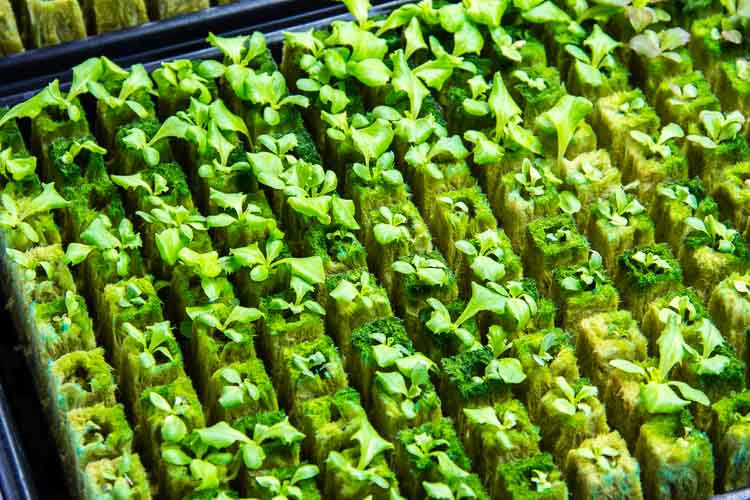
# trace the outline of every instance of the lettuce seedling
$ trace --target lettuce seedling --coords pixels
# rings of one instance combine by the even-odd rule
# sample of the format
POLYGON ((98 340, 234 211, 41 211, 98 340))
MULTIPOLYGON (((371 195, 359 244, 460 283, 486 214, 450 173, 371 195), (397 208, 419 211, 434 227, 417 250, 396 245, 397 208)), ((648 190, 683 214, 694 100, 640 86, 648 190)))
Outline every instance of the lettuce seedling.
POLYGON ((436 475, 443 481, 435 482, 422 481, 428 498, 475 498, 476 494, 471 487, 461 481, 471 474, 457 464, 446 451, 450 443, 445 439, 436 438, 425 432, 414 435, 414 442, 406 445, 406 452, 420 463, 434 463, 436 475))
POLYGON ((546 193, 549 188, 562 184, 562 181, 557 177, 547 168, 538 169, 530 159, 523 158, 521 172, 516 172, 513 177, 518 186, 518 190, 524 199, 530 199, 542 196, 546 193))
POLYGON ((130 256, 127 251, 142 247, 141 236, 134 231, 132 223, 126 218, 121 219, 115 234, 112 230, 112 224, 108 216, 100 213, 80 235, 82 243, 72 243, 67 247, 65 259, 70 265, 76 265, 86 260, 93 250, 98 250, 106 261, 115 263, 117 275, 124 278, 130 274, 130 256))
POLYGON ((663 160, 672 157, 672 151, 667 143, 673 139, 685 137, 683 129, 678 125, 673 122, 663 127, 656 141, 649 135, 638 130, 630 130, 630 137, 645 148, 648 153, 653 156, 659 155, 663 160))
POLYGON ((191 269, 201 279, 201 288, 210 302, 218 300, 221 294, 223 282, 223 274, 225 269, 216 251, 211 251, 203 253, 196 252, 188 247, 182 247, 178 253, 178 261, 183 265, 191 269))
POLYGON ((274 270, 290 262, 287 258, 280 258, 284 249, 284 239, 278 235, 273 235, 265 242, 265 251, 261 250, 257 242, 251 244, 245 247, 232 249, 230 251, 230 271, 235 271, 241 268, 245 267, 250 269, 250 279, 255 282, 262 282, 266 281, 274 270))
POLYGON ((537 125, 544 130, 556 132, 558 149, 557 154, 557 161, 559 165, 564 158, 569 145, 578 127, 593 109, 592 103, 586 98, 568 95, 564 95, 555 106, 544 113, 537 118, 537 125))
POLYGON ((518 418, 515 413, 509 410, 505 411, 501 421, 495 409, 491 405, 474 409, 466 407, 463 411, 468 421, 481 426, 487 426, 496 431, 497 438, 504 450, 511 450, 514 446, 509 437, 507 432, 515 427, 518 422, 518 418))
POLYGON ((398 186, 404 184, 403 174, 395 167, 395 154, 389 151, 382 154, 378 157, 374 166, 370 166, 356 161, 351 168, 353 173, 367 186, 374 186, 380 184, 384 184, 388 186, 398 186))
POLYGON ((160 93, 164 96, 170 87, 192 97, 194 96, 202 103, 206 104, 210 103, 212 99, 212 95, 208 86, 209 80, 195 71, 192 60, 182 59, 175 60, 161 63, 161 67, 153 72, 153 78, 159 87, 160 93))
MULTIPOLYGON (((119 93, 115 96, 111 94, 103 84, 98 81, 90 81, 88 84, 88 89, 95 98, 109 108, 118 108, 126 106, 141 119, 145 119, 149 116, 149 112, 144 108, 142 104, 131 98, 138 92, 143 91, 152 95, 156 95, 153 83, 146 70, 142 64, 137 64, 132 66, 129 72, 121 70, 126 76, 121 84, 119 93)), ((115 63, 110 63, 111 68, 115 63)))
POLYGON ((499 282, 506 274, 506 268, 504 262, 506 257, 505 250, 501 247, 501 243, 497 231, 493 230, 487 230, 477 235, 476 238, 479 248, 471 242, 466 240, 460 240, 455 242, 455 246, 460 252, 468 257, 470 261, 470 269, 473 271, 474 275, 484 281, 499 282))
POLYGON ((294 302, 290 302, 279 297, 272 298, 268 307, 270 311, 289 311, 291 314, 298 315, 305 311, 314 314, 321 316, 325 315, 325 309, 317 302, 311 299, 306 298, 308 294, 314 291, 314 287, 309 284, 304 280, 294 275, 290 281, 290 286, 294 292, 294 302))
POLYGON ((599 22, 604 23, 618 14, 623 13, 628 19, 632 28, 636 33, 640 33, 649 26, 655 24, 663 22, 668 22, 672 19, 668 11, 655 7, 659 0, 594 0, 595 5, 590 7, 583 1, 584 8, 578 12, 578 22, 582 22, 588 19, 594 19, 599 22))
POLYGON ((105 57, 89 59, 74 67, 71 86, 67 94, 63 95, 59 87, 59 81, 55 80, 33 97, 18 104, 12 108, 0 118, 0 128, 12 120, 23 118, 33 119, 50 107, 54 107, 66 113, 71 121, 77 122, 82 118, 81 109, 75 102, 76 98, 88 92, 90 83, 96 82, 108 73, 120 74, 124 71, 105 57))
POLYGON ((64 165, 71 165, 74 163, 75 159, 81 152, 85 150, 95 154, 104 155, 108 152, 106 149, 101 147, 94 141, 86 139, 87 140, 82 140, 74 139, 71 143, 67 151, 62 155, 61 160, 64 165))
POLYGON ((445 263, 439 260, 435 259, 426 258, 420 255, 413 255, 410 260, 402 259, 395 262, 391 266, 393 270, 401 274, 414 276, 418 283, 429 286, 444 286, 448 281, 448 274, 446 271, 447 267, 445 263))
POLYGON ((434 179, 443 179, 444 175, 438 163, 451 162, 459 162, 464 160, 469 156, 469 152, 465 147, 459 135, 455 135, 450 137, 440 137, 433 143, 424 142, 411 146, 404 158, 407 164, 412 168, 423 170, 434 179))
POLYGON ((16 199, 9 193, 1 193, 0 198, 0 227, 8 231, 19 230, 27 240, 33 243, 38 243, 41 238, 31 222, 34 217, 45 214, 53 210, 68 207, 69 203, 56 190, 53 183, 44 183, 42 193, 33 198, 24 198, 16 199))
POLYGON ((704 110, 699 114, 700 122, 705 131, 706 135, 691 134, 687 136, 687 140, 700 146, 706 149, 717 149, 722 143, 734 140, 743 127, 745 122, 745 118, 740 111, 734 111, 726 115, 719 111, 704 110))
POLYGON ((181 397, 177 396, 171 405, 162 395, 152 391, 148 394, 150 404, 166 414, 161 425, 160 432, 162 439, 167 443, 178 443, 183 440, 188 433, 187 427, 182 418, 189 410, 190 406, 187 400, 181 397))
POLYGON ((202 62, 200 66, 202 73, 210 72, 215 78, 227 73, 232 66, 246 67, 257 57, 266 52, 267 49, 265 36, 259 32, 255 32, 250 35, 244 35, 232 37, 222 37, 209 33, 206 41, 211 45, 219 50, 223 54, 225 63, 224 64, 208 60, 202 62))
POLYGON ((377 371, 375 375, 375 379, 387 394, 395 397, 400 395, 403 399, 400 404, 400 408, 406 419, 410 420, 416 418, 418 411, 418 401, 426 387, 430 384, 429 371, 436 365, 430 359, 418 353, 394 360, 396 370, 391 372, 377 371))
POLYGON ((693 359, 697 366, 697 373, 701 375, 720 375, 729 364, 730 360, 727 356, 720 354, 714 354, 715 350, 726 342, 720 332, 708 318, 702 318, 697 328, 699 332, 701 349, 700 351, 685 343, 685 350, 693 359))
POLYGON ((582 79, 584 83, 594 87, 601 86, 607 76, 604 71, 611 72, 617 63, 613 55, 613 50, 621 45, 604 32, 597 23, 593 29, 592 33, 583 41, 583 45, 589 49, 589 54, 580 47, 575 45, 569 44, 565 46, 565 50, 576 59, 575 64, 575 70, 582 79))
POLYGON ((681 28, 672 28, 661 31, 657 33, 651 30, 647 30, 640 34, 635 36, 630 40, 629 45, 632 50, 648 59, 654 59, 659 57, 663 57, 677 63, 682 62, 682 56, 675 50, 687 45, 690 39, 690 34, 681 28))
POLYGON ((190 210, 181 205, 177 206, 168 204, 157 196, 152 196, 148 199, 154 206, 149 212, 137 211, 136 214, 149 224, 159 224, 166 227, 157 233, 155 239, 157 248, 161 257, 168 265, 172 266, 177 262, 180 252, 188 246, 193 240, 195 231, 207 231, 209 227, 206 218, 199 214, 194 210, 190 210))
POLYGON ((683 361, 686 352, 684 339, 678 323, 674 318, 670 318, 664 331, 658 341, 659 353, 658 367, 644 367, 626 360, 616 359, 609 362, 612 366, 627 373, 634 375, 641 380, 640 393, 640 400, 645 410, 650 414, 663 413, 675 413, 680 411, 692 401, 708 407, 710 402, 704 393, 683 382, 669 380, 671 369, 683 361), (681 392, 682 398, 676 394, 672 387, 676 388, 681 392))
POLYGON ((630 225, 630 217, 645 213, 645 208, 638 200, 635 196, 627 194, 621 186, 610 196, 600 201, 594 208, 595 213, 600 217, 605 219, 614 226, 622 227, 630 225))
POLYGON ((356 301, 361 303, 367 309, 372 309, 375 305, 373 299, 380 301, 384 300, 380 295, 380 289, 377 283, 368 272, 362 272, 358 281, 354 283, 346 279, 342 279, 336 287, 330 291, 330 296, 338 302, 343 302, 348 304, 352 304, 356 301))
POLYGON ((289 106, 294 106, 305 108, 309 107, 309 99, 305 96, 289 94, 285 78, 280 72, 276 71, 270 74, 266 73, 256 73, 246 68, 241 69, 236 67, 227 72, 226 77, 236 94, 242 99, 262 107, 263 120, 270 126, 277 126, 281 120, 280 109, 289 106))
POLYGON ((507 314, 514 320, 518 330, 522 330, 538 311, 538 306, 534 297, 524 289, 522 281, 510 281, 503 285, 492 282, 487 283, 487 288, 497 296, 492 299, 494 302, 494 309, 487 309, 498 314, 507 314))
POLYGON ((575 450, 574 453, 580 457, 593 462, 601 469, 606 472, 612 471, 617 465, 616 461, 618 456, 620 455, 620 451, 614 448, 607 446, 600 447, 598 446, 594 446, 590 447, 582 447, 575 450))
POLYGON ((238 371, 230 367, 222 369, 220 375, 223 383, 219 403, 223 408, 227 410, 238 407, 244 404, 246 397, 256 402, 260 397, 260 392, 257 386, 250 379, 242 377, 238 371))
POLYGON ((472 282, 472 296, 464 310, 455 321, 452 320, 448 308, 439 300, 432 297, 426 299, 432 310, 429 319, 425 324, 428 330, 437 335, 455 336, 462 343, 462 350, 469 350, 481 347, 479 340, 474 337, 471 332, 462 326, 466 322, 480 312, 489 310, 500 314, 504 309, 504 304, 496 295, 480 285, 472 282))
POLYGON ((575 271, 574 274, 563 279, 561 283, 562 288, 569 291, 592 291, 599 287, 609 283, 604 271, 601 255, 597 252, 592 250, 588 260, 587 265, 578 267, 575 271))
POLYGON ((563 393, 564 397, 555 399, 552 404, 557 411, 564 414, 572 416, 579 412, 587 416, 591 415, 591 406, 585 401, 598 397, 598 390, 595 386, 587 385, 582 385, 577 392, 567 381, 564 377, 557 376, 555 380, 557 388, 563 393))
POLYGON ((686 237, 686 243, 689 247, 696 248, 705 245, 721 253, 734 254, 737 249, 735 239, 739 237, 739 233, 735 230, 720 222, 712 215, 708 215, 703 218, 689 217, 685 219, 685 224, 691 229, 686 237))
POLYGON ((159 354, 168 361, 173 361, 174 357, 170 351, 167 342, 172 338, 171 327, 169 321, 165 321, 149 325, 145 329, 141 329, 128 322, 123 324, 123 329, 129 337, 135 340, 140 351, 139 356, 139 362, 144 369, 149 369, 160 363, 156 360, 156 355, 159 354))
POLYGON ((267 228, 272 233, 276 228, 276 222, 274 218, 268 218, 260 215, 262 211, 260 207, 253 203, 247 202, 247 194, 241 193, 227 193, 210 188, 210 201, 216 204, 218 207, 230 210, 234 214, 222 213, 207 217, 206 220, 210 227, 229 227, 236 225, 247 228, 254 232, 263 230, 267 228))
POLYGON ((372 426, 365 416, 361 416, 353 426, 359 430, 353 434, 351 439, 359 444, 359 458, 356 464, 352 463, 342 454, 337 451, 332 451, 326 460, 327 466, 335 468, 339 473, 343 473, 357 481, 371 483, 382 489, 387 490, 391 487, 387 479, 380 475, 377 467, 369 467, 376 458, 382 455, 385 451, 393 449, 393 445, 382 438, 372 426))
POLYGON ((297 468, 291 478, 283 481, 273 476, 267 475, 255 477, 255 481, 259 487, 263 489, 269 496, 275 500, 304 500, 303 492, 297 484, 315 478, 320 472, 316 465, 303 465, 297 468))
POLYGON ((191 320, 197 323, 219 331, 232 342, 241 343, 251 340, 248 335, 237 330, 235 326, 247 326, 263 317, 263 313, 255 308, 249 308, 237 305, 230 308, 221 303, 186 308, 186 313, 191 320))
POLYGON ((512 343, 507 340, 507 334, 498 325, 492 325, 488 333, 488 346, 493 355, 493 359, 487 364, 482 382, 486 380, 496 380, 501 381, 507 384, 518 384, 524 381, 526 377, 519 359, 510 357, 501 357, 512 348, 512 343))
POLYGON ((532 476, 530 480, 534 485, 535 491, 541 493, 552 489, 554 485, 550 480, 550 473, 535 469, 532 472, 532 476))
POLYGON ((408 227, 406 225, 409 219, 404 215, 399 213, 393 214, 389 207, 383 206, 378 209, 385 222, 378 223, 374 226, 373 231, 376 241, 382 245, 388 245, 398 241, 411 240, 412 237, 408 227))
POLYGON ((24 156, 16 155, 11 147, 0 151, 0 173, 5 179, 17 182, 30 177, 36 172, 37 160, 35 156, 24 156))

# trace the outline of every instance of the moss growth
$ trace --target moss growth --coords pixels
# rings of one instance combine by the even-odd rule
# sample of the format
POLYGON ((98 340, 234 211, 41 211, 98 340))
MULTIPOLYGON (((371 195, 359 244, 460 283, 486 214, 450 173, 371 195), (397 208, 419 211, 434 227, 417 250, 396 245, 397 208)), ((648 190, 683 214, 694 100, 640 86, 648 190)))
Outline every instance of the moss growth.
POLYGON ((224 421, 230 422, 250 414, 278 410, 278 404, 275 389, 261 359, 249 359, 249 360, 232 363, 219 368, 213 375, 209 381, 208 396, 205 402, 208 422, 213 423, 224 421), (255 387, 254 394, 249 388, 250 384, 255 387), (236 376, 239 375, 239 384, 236 376))
POLYGON ((339 273, 367 267, 367 251, 354 233, 332 227, 326 227, 314 222, 309 229, 305 232, 302 244, 302 254, 321 257, 327 274, 339 273))
POLYGON ((346 359, 350 356, 352 343, 352 332, 363 325, 376 320, 391 317, 393 314, 387 292, 378 285, 377 279, 366 271, 358 270, 329 276, 326 280, 320 303, 326 310, 326 330, 333 338, 342 351, 342 356, 346 359), (356 293, 356 297, 351 297, 350 293, 356 293))
POLYGON ((575 220, 568 214, 551 217, 547 217, 536 220, 527 226, 527 249, 525 266, 530 275, 536 279, 542 294, 548 294, 552 287, 553 273, 557 268, 574 265, 586 260, 588 253, 588 240, 577 231, 575 220))
POLYGON ((468 453, 476 465, 477 472, 483 479, 489 490, 497 490, 499 481, 498 473, 500 465, 512 462, 539 454, 539 428, 532 423, 523 404, 514 398, 494 405, 464 410, 462 418, 459 422, 459 431, 468 453), (471 418, 470 413, 479 410, 486 412, 493 412, 503 428, 478 420, 471 418))
POLYGON ((712 496, 714 481, 713 455, 710 441, 705 434, 692 428, 691 419, 677 415, 654 417, 642 426, 636 447, 636 456, 642 468, 642 482, 644 494, 647 498, 660 499, 681 499, 704 498, 712 496))
POLYGON ((712 408, 713 412, 712 428, 710 434, 716 456, 716 490, 724 492, 729 492, 744 487, 750 474, 750 425, 747 421, 746 416, 750 410, 750 392, 742 391, 726 397, 713 404, 712 408))
POLYGON ((716 286, 708 299, 708 307, 711 316, 725 339, 734 349, 738 358, 746 363, 748 362, 748 350, 747 337, 750 330, 750 295, 739 291, 734 282, 750 282, 750 275, 733 274, 716 286))
POLYGON ((332 394, 348 385, 347 375, 344 369, 337 349, 330 337, 323 335, 316 339, 298 343, 283 350, 282 355, 282 365, 276 378, 280 401, 284 407, 289 409, 293 414, 302 415, 304 411, 303 406, 306 401, 323 396, 327 394, 332 394))
POLYGON ((746 241, 750 241, 750 162, 742 162, 723 169, 723 180, 715 182, 711 192, 720 207, 722 218, 732 220, 736 229, 743 234, 746 241))
POLYGON ((539 61, 532 61, 532 65, 522 67, 511 74, 508 89, 515 100, 523 110, 525 123, 530 126, 534 123, 536 117, 553 107, 566 92, 561 82, 560 73, 556 68, 539 61), (544 83, 543 90, 533 86, 528 82, 536 82, 541 78, 544 83))
POLYGON ((649 245, 626 251, 618 257, 618 265, 615 277, 616 286, 622 293, 626 307, 630 309, 636 319, 640 320, 645 312, 647 304, 659 297, 682 287, 682 270, 678 263, 667 246, 663 244, 649 245))
POLYGON ((602 394, 606 394, 613 378, 617 377, 617 370, 609 364, 611 360, 618 359, 630 360, 634 362, 646 360, 648 343, 637 324, 628 311, 613 311, 611 312, 595 314, 582 320, 576 346, 581 369, 600 390, 602 394))
POLYGON ((583 441, 578 449, 572 451, 567 455, 566 464, 566 476, 571 486, 571 495, 575 498, 625 498, 635 500, 640 500, 644 499, 640 481, 640 468, 637 462, 630 454, 626 443, 616 431, 583 441), (602 449, 606 454, 602 455, 602 449))
POLYGON ((125 453, 117 458, 109 458, 90 463, 86 466, 82 483, 82 498, 116 498, 116 492, 122 491, 124 483, 132 500, 147 500, 152 498, 150 488, 149 478, 138 454, 125 453))
POLYGON ((658 86, 654 99, 657 110, 665 123, 674 122, 679 124, 684 130, 688 130, 690 125, 697 122, 701 111, 706 110, 720 111, 721 107, 719 100, 713 93, 710 86, 703 73, 699 71, 694 71, 690 73, 680 74, 664 80, 658 86), (690 90, 686 96, 686 88, 689 84, 695 91, 695 97, 689 97, 690 90))
POLYGON ((569 494, 566 484, 559 470, 554 463, 551 455, 547 453, 542 453, 531 457, 500 465, 497 472, 499 479, 496 489, 491 492, 494 498, 511 498, 515 500, 560 500, 567 499, 569 494))
POLYGON ((538 422, 541 417, 542 408, 541 401, 542 397, 555 386, 555 378, 561 376, 570 381, 575 381, 580 377, 575 349, 571 339, 570 334, 558 328, 541 329, 541 330, 521 336, 513 341, 513 353, 520 361, 527 378, 516 390, 518 397, 523 398, 529 411, 532 421, 538 422), (540 364, 538 360, 544 362, 540 364))

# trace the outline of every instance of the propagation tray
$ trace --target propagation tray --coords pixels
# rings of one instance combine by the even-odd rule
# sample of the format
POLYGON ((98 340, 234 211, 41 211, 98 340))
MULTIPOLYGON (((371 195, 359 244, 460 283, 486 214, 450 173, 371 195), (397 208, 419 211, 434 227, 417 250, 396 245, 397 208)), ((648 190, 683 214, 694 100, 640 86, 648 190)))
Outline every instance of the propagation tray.
MULTIPOLYGON (((209 59, 221 57, 220 51, 207 45, 205 38, 209 31, 227 37, 259 31, 265 34, 269 50, 280 60, 284 33, 288 31, 305 31, 330 25, 335 20, 352 19, 342 4, 325 1, 322 8, 309 10, 308 0, 252 0, 245 2, 215 7, 202 11, 68 43, 0 58, 0 107, 11 106, 30 98, 52 80, 59 79, 61 90, 69 87, 72 67, 93 56, 106 55, 126 69, 133 64, 142 63, 150 73, 165 61, 176 59, 209 59), (280 8, 290 15, 282 19, 275 17, 280 8), (141 50, 133 52, 134 42, 141 50)), ((70 499, 63 477, 57 450, 46 426, 47 422, 22 352, 14 345, 18 333, 14 331, 0 342, 0 492, 0 499, 32 500, 38 498, 70 499), (6 391, 11 383, 15 390, 19 384, 24 390, 6 391)), ((398 0, 386 1, 370 0, 374 6, 369 15, 383 14, 413 0, 398 0)), ((711 500, 750 500, 750 487, 713 496, 711 500)), ((0 323, 5 324, 7 334, 12 327, 10 316, 4 310, 0 316, 0 323)), ((0 301, 6 302, 4 292, 0 292, 0 301)))
MULTIPOLYGON (((280 61, 284 31, 303 31, 328 25, 336 19, 352 19, 342 4, 328 5, 320 9, 304 12, 294 8, 296 14, 282 19, 275 19, 266 11, 306 3, 294 0, 255 0, 245 3, 228 5, 159 22, 152 22, 136 27, 44 49, 38 49, 0 59, 0 107, 12 106, 31 97, 52 80, 59 79, 63 90, 70 86, 71 68, 90 57, 106 55, 125 68, 141 62, 150 73, 164 61, 175 59, 208 59, 220 56, 220 51, 206 44, 205 37, 210 30, 221 36, 231 36, 259 31, 265 34, 269 48, 280 61), (154 44, 152 49, 134 54, 127 47, 137 39, 142 48, 154 44), (162 35, 175 37, 172 44, 158 42, 162 35), (28 65, 44 67, 47 71, 21 70, 28 65), (28 77, 10 80, 2 75, 19 75, 19 70, 28 77), (258 23, 247 24, 252 13, 259 13, 258 23), (182 27, 191 32, 192 39, 185 39, 182 27)), ((7 333, 0 344, 0 479, 0 499, 27 500, 46 499, 69 500, 57 449, 47 427, 47 421, 23 353, 15 345, 18 337, 7 311, 3 310, 0 319, 7 333), (14 387, 9 393, 5 387, 14 387)), ((394 0, 386 2, 373 1, 373 14, 387 12, 411 0, 394 0)), ((7 297, 0 291, 0 304, 7 304, 7 297)))

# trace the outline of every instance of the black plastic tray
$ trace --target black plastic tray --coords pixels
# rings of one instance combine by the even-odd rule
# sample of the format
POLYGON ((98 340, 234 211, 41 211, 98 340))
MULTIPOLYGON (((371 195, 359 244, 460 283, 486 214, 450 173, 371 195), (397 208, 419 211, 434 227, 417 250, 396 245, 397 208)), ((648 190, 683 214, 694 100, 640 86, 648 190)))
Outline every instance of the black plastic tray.
POLYGON ((223 32, 248 26, 259 26, 267 22, 294 24, 302 23, 307 19, 325 17, 345 11, 345 5, 331 0, 242 0, 233 4, 211 7, 202 11, 182 15, 159 21, 152 21, 133 27, 45 48, 36 49, 0 58, 0 95, 14 94, 33 87, 35 81, 53 79, 56 74, 64 72, 88 58, 100 55, 105 55, 116 60, 132 57, 139 61, 138 54, 153 49, 179 46, 180 43, 205 37, 209 31, 223 32))
MULTIPOLYGON (((3 362, 0 366, 0 491, 5 499, 29 500, 39 498, 69 499, 64 483, 55 446, 38 447, 45 439, 51 443, 39 400, 34 398, 34 390, 30 373, 18 349, 6 346, 0 338, 0 354, 3 362), (14 384, 10 399, 5 399, 4 384, 14 384), (16 391, 17 377, 25 378, 21 391, 16 391), (26 424, 19 432, 14 423, 14 417, 26 424), (23 451, 28 449, 31 462, 30 468, 23 451), (41 497, 36 495, 37 487, 42 493, 41 497)), ((125 50, 120 56, 100 51, 96 46, 67 55, 66 63, 58 64, 56 71, 11 85, 4 85, 0 77, 0 106, 11 106, 31 97, 54 78, 60 79, 62 89, 70 85, 70 68, 88 57, 99 55, 108 55, 124 67, 141 62, 150 71, 156 68, 164 61, 178 58, 187 59, 207 59, 220 57, 220 51, 206 44, 205 37, 209 30, 226 37, 260 31, 266 35, 268 46, 278 59, 281 53, 284 31, 304 31, 325 26, 336 20, 351 18, 340 5, 327 5, 319 9, 297 14, 281 19, 266 19, 256 23, 249 23, 246 16, 218 27, 209 21, 202 23, 202 14, 183 16, 173 21, 179 26, 187 26, 194 38, 184 38, 172 44, 163 44, 134 54, 125 50), (193 18, 201 25, 196 28, 181 18, 193 18)), ((714 496, 710 500, 750 500, 750 487, 714 496)), ((388 12, 396 7, 414 0, 375 1, 372 14, 388 12)), ((311 0, 256 0, 249 3, 279 8, 284 4, 304 3, 311 0)), ((150 24, 111 35, 150 28, 150 24)), ((4 321, 7 330, 13 329, 7 316, 4 321)), ((115 51, 121 41, 110 46, 115 51)), ((0 59, 0 76, 4 72, 0 59)), ((67 45, 73 45, 89 41, 85 40, 67 45)), ((224 18, 216 15, 213 20, 224 18)), ((103 39, 110 35, 97 37, 103 39)))

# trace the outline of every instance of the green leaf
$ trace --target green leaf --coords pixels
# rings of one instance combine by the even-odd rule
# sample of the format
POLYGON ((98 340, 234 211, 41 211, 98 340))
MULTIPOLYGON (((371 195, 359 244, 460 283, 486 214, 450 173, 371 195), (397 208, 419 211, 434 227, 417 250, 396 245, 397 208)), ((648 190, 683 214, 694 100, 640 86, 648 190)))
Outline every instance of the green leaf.
POLYGON ((704 406, 710 406, 711 402, 710 401, 704 392, 693 388, 689 385, 683 382, 676 381, 672 381, 668 384, 678 388, 684 398, 690 401, 696 402, 704 406))
POLYGON ((361 470, 366 468, 372 461, 373 459, 386 450, 393 449, 393 445, 389 442, 383 439, 374 429, 366 417, 360 417, 360 425, 358 431, 352 436, 352 440, 357 441, 360 447, 359 460, 357 468, 361 470))
POLYGON ((233 428, 225 422, 220 422, 212 426, 200 429, 195 431, 204 443, 212 447, 219 449, 223 449, 228 447, 237 442, 246 443, 251 443, 250 439, 243 433, 233 428))
POLYGON ((642 367, 631 362, 626 360, 620 359, 611 360, 609 364, 614 367, 627 373, 639 375, 646 377, 646 371, 642 367))
POLYGON ((87 245, 76 243, 71 243, 67 248, 65 256, 65 261, 69 264, 74 266, 79 264, 85 260, 89 256, 90 252, 94 250, 94 247, 87 245))
POLYGON ((681 398, 666 384, 654 383, 652 382, 641 386, 640 393, 640 398, 647 412, 654 414, 663 413, 672 413, 679 412, 683 408, 689 404, 689 402, 681 398))
POLYGON ((449 486, 443 483, 423 481, 422 485, 426 494, 428 498, 431 498, 441 500, 452 500, 455 498, 449 486))
POLYGON ((408 60, 416 51, 428 48, 423 36, 420 23, 418 17, 413 17, 406 28, 404 30, 404 37, 406 41, 405 55, 408 60))
POLYGON ((564 95, 555 106, 544 113, 537 120, 537 124, 543 128, 554 130, 557 135, 558 148, 557 157, 558 163, 562 163, 569 144, 573 137, 577 128, 584 120, 593 109, 592 103, 588 100, 582 97, 576 97, 569 95, 564 95))
POLYGON ((378 119, 365 128, 351 128, 351 137, 355 147, 364 157, 367 167, 372 160, 376 160, 388 150, 394 138, 394 133, 390 123, 382 119, 378 119))
POLYGON ((251 470, 256 470, 261 468, 266 457, 266 455, 262 447, 253 441, 249 441, 241 446, 242 459, 245 466, 251 470))
POLYGON ((398 50, 390 56, 394 66, 392 78, 392 85, 396 90, 407 93, 410 103, 410 117, 414 119, 419 118, 422 105, 424 99, 430 95, 430 92, 416 75, 412 71, 408 64, 406 56, 402 50, 398 50))
POLYGON ((380 87, 387 84, 391 76, 391 71, 380 59, 366 59, 365 60, 356 62, 350 60, 347 64, 347 73, 354 77, 368 87, 380 87))
POLYGON ((186 454, 176 446, 166 446, 162 448, 162 459, 167 463, 173 465, 182 466, 191 464, 192 459, 186 454))

